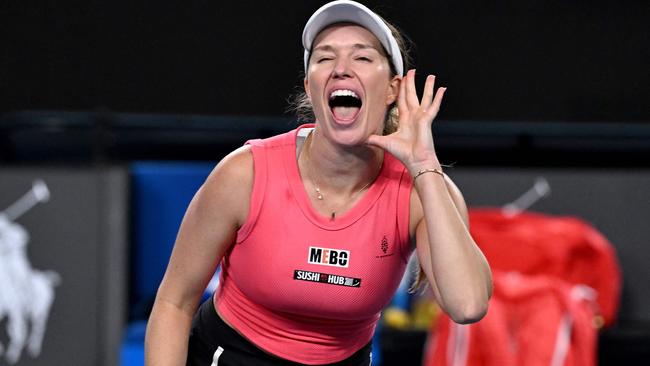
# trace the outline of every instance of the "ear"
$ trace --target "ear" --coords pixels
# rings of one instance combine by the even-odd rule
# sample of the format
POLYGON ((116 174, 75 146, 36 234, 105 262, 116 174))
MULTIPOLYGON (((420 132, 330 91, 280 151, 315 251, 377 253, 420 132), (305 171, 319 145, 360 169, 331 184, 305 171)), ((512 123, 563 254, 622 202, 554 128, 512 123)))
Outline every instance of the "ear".
POLYGON ((402 80, 402 77, 395 75, 390 81, 388 87, 387 94, 386 105, 390 105, 396 102, 399 92, 399 87, 402 80))
POLYGON ((306 76, 303 81, 303 84, 304 90, 306 94, 310 100, 311 102, 311 97, 310 93, 309 86, 308 78, 306 76))

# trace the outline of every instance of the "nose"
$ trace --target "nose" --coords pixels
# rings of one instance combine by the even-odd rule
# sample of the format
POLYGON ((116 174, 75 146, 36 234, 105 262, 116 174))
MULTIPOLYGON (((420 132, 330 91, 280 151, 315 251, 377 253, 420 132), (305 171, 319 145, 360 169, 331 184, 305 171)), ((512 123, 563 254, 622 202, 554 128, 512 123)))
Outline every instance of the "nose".
POLYGON ((350 63, 348 59, 343 57, 341 57, 336 59, 336 62, 332 71, 332 74, 334 78, 344 78, 349 77, 351 76, 350 69, 350 63))

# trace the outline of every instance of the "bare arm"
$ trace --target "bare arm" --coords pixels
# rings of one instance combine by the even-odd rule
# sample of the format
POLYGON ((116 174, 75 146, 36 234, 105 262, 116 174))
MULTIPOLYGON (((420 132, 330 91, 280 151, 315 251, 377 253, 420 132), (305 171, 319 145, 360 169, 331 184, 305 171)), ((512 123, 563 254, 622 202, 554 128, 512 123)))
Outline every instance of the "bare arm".
POLYGON ((148 324, 145 341, 145 362, 147 366, 171 365, 178 366, 186 364, 188 339, 191 322, 201 296, 222 257, 235 241, 237 231, 247 216, 253 179, 253 162, 249 147, 243 147, 230 154, 219 163, 196 194, 189 205, 181 224, 166 272, 159 288, 148 324))
MULTIPOLYGON (((415 179, 415 190, 421 204, 420 211, 413 216, 416 221, 415 236, 418 249, 418 258, 441 306, 456 322, 465 323, 476 321, 484 316, 492 289, 491 275, 487 262, 470 235, 467 226, 466 208, 459 191, 450 180, 437 172, 428 172, 415 179)), ((432 132, 432 124, 438 112, 446 89, 441 87, 434 93, 434 76, 429 75, 426 80, 421 102, 417 95, 415 87, 415 72, 411 69, 400 81, 397 103, 399 114, 399 127, 395 133, 385 136, 371 135, 366 143, 382 148, 391 153, 400 160, 414 177, 421 171, 435 169, 440 173, 442 169, 435 150, 432 132)))
POLYGON ((422 269, 426 275, 436 299, 443 309, 458 323, 469 323, 481 319, 487 310, 487 304, 492 292, 491 272, 485 258, 470 236, 468 230, 469 225, 467 207, 460 191, 450 178, 445 175, 444 179, 435 173, 428 173, 433 180, 419 182, 424 176, 417 178, 416 193, 411 197, 412 226, 414 226, 418 258, 422 269), (419 191, 430 195, 420 200, 419 191), (432 187, 421 187, 432 184, 432 187), (429 233, 428 226, 433 228, 429 233))

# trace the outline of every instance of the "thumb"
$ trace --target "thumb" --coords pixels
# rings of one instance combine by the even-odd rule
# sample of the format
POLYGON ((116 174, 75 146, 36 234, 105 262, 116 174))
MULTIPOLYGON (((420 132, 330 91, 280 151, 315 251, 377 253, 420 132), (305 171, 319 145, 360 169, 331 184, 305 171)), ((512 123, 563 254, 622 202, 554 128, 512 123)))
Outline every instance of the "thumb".
POLYGON ((389 139, 387 139, 387 136, 375 135, 370 135, 366 141, 366 144, 373 146, 374 146, 387 150, 389 145, 389 139))

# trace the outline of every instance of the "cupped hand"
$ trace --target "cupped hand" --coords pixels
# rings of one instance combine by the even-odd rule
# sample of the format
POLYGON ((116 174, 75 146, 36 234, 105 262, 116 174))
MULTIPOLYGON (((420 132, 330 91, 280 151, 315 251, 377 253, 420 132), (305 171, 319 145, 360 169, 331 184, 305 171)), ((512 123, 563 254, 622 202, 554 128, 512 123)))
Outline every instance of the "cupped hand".
POLYGON ((422 99, 418 98, 415 85, 415 70, 409 70, 400 83, 397 105, 399 114, 399 125, 397 131, 387 136, 372 135, 367 139, 367 144, 379 147, 389 152, 402 162, 412 174, 422 169, 435 168, 441 168, 435 151, 432 130, 432 123, 438 113, 446 88, 442 87, 437 90, 434 96, 435 76, 428 75, 425 84, 422 99))

